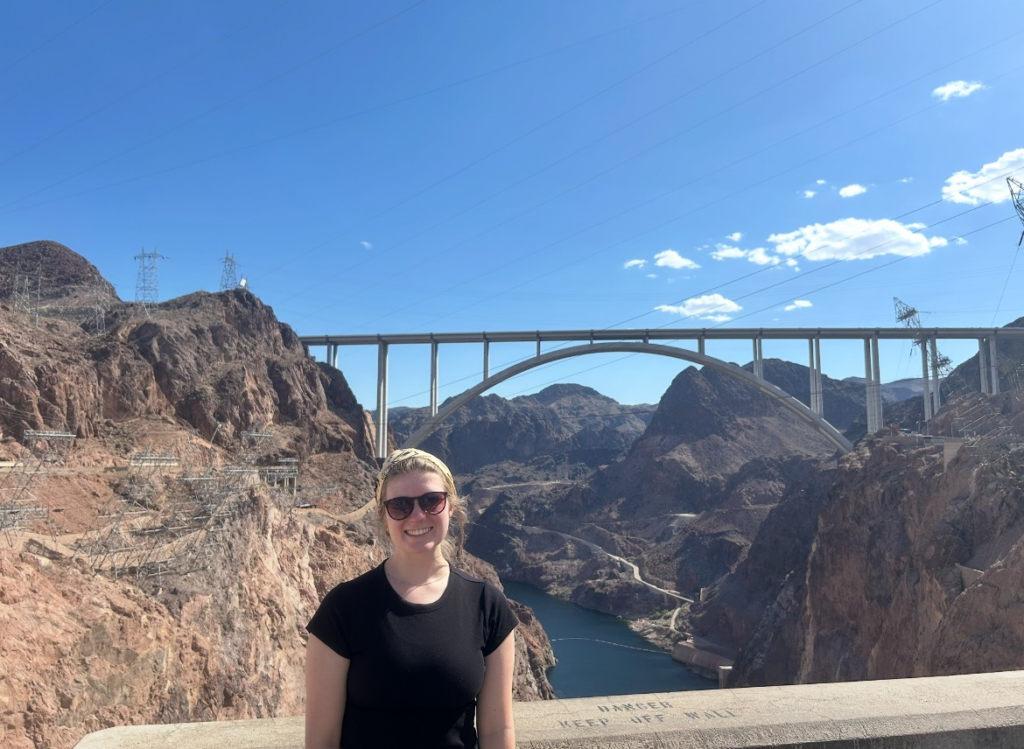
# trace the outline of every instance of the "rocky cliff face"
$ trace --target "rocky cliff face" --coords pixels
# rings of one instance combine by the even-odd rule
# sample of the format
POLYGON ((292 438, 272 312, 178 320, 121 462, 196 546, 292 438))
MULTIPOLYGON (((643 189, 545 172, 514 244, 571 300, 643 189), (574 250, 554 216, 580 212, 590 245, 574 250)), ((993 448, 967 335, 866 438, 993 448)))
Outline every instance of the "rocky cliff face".
POLYGON ((11 324, 0 326, 0 420, 4 433, 19 438, 25 429, 71 431, 81 437, 100 437, 106 424, 142 416, 172 417, 211 441, 225 446, 238 441, 242 432, 278 431, 277 451, 301 457, 320 452, 348 452, 367 460, 372 453, 364 416, 340 372, 317 366, 306 354, 291 328, 278 322, 272 311, 246 290, 215 294, 199 293, 158 305, 146 314, 127 304, 108 311, 104 335, 94 335, 64 320, 42 317, 37 326, 32 316, 5 309, 11 324))
MULTIPOLYGON (((289 327, 278 322, 271 309, 245 290, 215 294, 197 293, 143 310, 110 300, 99 331, 75 317, 83 299, 72 294, 25 312, 18 292, 0 304, 0 460, 14 464, 0 466, 0 705, 0 743, 5 747, 71 747, 89 730, 132 723, 226 719, 302 713, 305 623, 328 588, 377 564, 385 554, 367 520, 355 511, 371 497, 375 468, 369 423, 340 372, 312 362, 289 327), (300 472, 295 493, 261 484, 261 470, 278 468, 283 457, 300 472), (78 438, 70 449, 51 453, 45 441, 22 440, 28 429, 72 432, 78 438), (11 521, 24 506, 34 513, 20 525, 11 521)), ((549 699, 550 645, 531 611, 516 605, 521 623, 515 688, 518 699, 549 699)), ((95 268, 55 242, 1 249, 5 272, 27 257, 53 284, 92 279, 95 268)), ((487 564, 469 557, 467 565, 475 575, 495 577, 487 564)))
MULTIPOLYGON (((323 515, 285 511, 257 495, 241 498, 209 549, 207 564, 185 576, 113 580, 94 574, 83 559, 69 560, 70 550, 44 536, 18 549, 0 548, 0 654, 4 676, 0 699, 0 744, 11 749, 67 749, 85 734, 108 727, 135 724, 243 719, 301 714, 304 708, 305 625, 325 593, 338 582, 364 572, 383 559, 383 550, 364 529, 344 527, 323 515)), ((541 699, 553 697, 543 672, 550 666, 550 646, 528 607, 515 605, 522 623, 517 642, 516 699, 541 699)), ((494 577, 485 564, 470 559, 468 566, 474 574, 494 577)))
MULTIPOLYGON (((737 686, 965 673, 1024 668, 1021 574, 1024 522, 1024 399, 1015 375, 1024 357, 1014 346, 1000 346, 1002 394, 994 396, 958 392, 955 388, 929 428, 939 439, 910 435, 875 436, 841 460, 832 483, 823 475, 804 481, 771 512, 743 562, 710 590, 691 616, 696 633, 719 637, 738 651, 733 674, 737 686), (969 413, 970 440, 960 440, 969 413)), ((947 382, 972 383, 978 375, 976 359, 955 370, 947 382)))

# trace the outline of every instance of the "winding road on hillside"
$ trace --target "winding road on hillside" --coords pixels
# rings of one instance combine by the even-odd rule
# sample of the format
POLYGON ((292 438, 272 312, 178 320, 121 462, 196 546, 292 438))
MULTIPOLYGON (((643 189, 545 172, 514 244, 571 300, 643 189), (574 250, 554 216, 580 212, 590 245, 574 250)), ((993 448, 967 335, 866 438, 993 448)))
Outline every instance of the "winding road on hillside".
POLYGON ((646 581, 642 577, 638 566, 623 557, 615 555, 607 551, 597 544, 575 536, 557 531, 531 526, 523 525, 522 529, 529 532, 553 533, 566 539, 580 543, 596 553, 602 554, 632 569, 634 579, 653 590, 688 603, 693 603, 693 599, 684 596, 678 592, 660 587, 646 581))

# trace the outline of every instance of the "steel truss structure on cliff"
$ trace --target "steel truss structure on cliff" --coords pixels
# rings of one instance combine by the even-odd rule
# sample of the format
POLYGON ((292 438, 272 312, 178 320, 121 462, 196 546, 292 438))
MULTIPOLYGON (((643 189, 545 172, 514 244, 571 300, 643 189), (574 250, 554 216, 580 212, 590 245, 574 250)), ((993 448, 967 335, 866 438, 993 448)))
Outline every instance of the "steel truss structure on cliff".
POLYGON ((171 574, 181 574, 207 567, 216 543, 217 531, 245 493, 245 482, 239 475, 210 466, 196 470, 198 462, 190 456, 151 453, 147 451, 130 456, 118 492, 98 514, 93 524, 76 545, 76 554, 86 558, 94 572, 103 573, 115 578, 125 576, 148 578, 171 574))
POLYGON ((75 438, 73 433, 56 431, 24 430, 22 442, 29 454, 23 459, 0 464, 0 529, 9 545, 13 545, 15 539, 25 531, 33 521, 45 521, 50 517, 47 508, 38 505, 32 487, 37 477, 46 473, 46 466, 64 464, 75 438))
POLYGON ((320 335, 299 337, 306 348, 325 346, 327 362, 336 367, 341 346, 376 346, 378 353, 376 428, 376 454, 379 459, 386 456, 388 440, 388 352, 393 345, 430 345, 430 420, 402 446, 415 447, 463 404, 508 378, 553 361, 596 353, 646 353, 667 356, 707 366, 736 378, 774 398, 843 451, 853 448, 849 441, 824 419, 824 400, 820 343, 824 340, 860 341, 863 346, 865 366, 866 416, 868 433, 876 433, 884 424, 880 373, 879 340, 925 341, 927 345, 921 345, 925 424, 930 422, 942 405, 938 359, 927 354, 941 340, 975 340, 978 346, 980 393, 994 395, 1000 392, 1000 370, 997 341, 1024 340, 1024 328, 921 328, 913 330, 901 328, 713 328, 709 329, 677 328, 601 330, 574 330, 356 335, 320 335), (764 340, 805 341, 808 347, 810 398, 806 404, 764 380, 764 340), (438 409, 438 366, 440 345, 477 343, 483 347, 482 378, 479 384, 450 400, 443 410, 438 409), (705 348, 708 341, 749 340, 752 354, 752 374, 740 366, 707 355, 705 348), (490 344, 536 342, 536 354, 494 374, 490 372, 490 344), (543 343, 581 344, 562 349, 542 350, 543 343))
MULTIPOLYGON (((192 443, 172 454, 157 454, 147 450, 130 456, 117 492, 100 512, 76 546, 75 554, 86 559, 94 571, 115 578, 129 576, 141 579, 184 574, 209 567, 217 551, 224 522, 236 514, 251 488, 261 483, 273 489, 286 489, 294 498, 299 459, 283 458, 274 466, 257 466, 258 446, 273 437, 263 432, 240 433, 241 443, 233 464, 219 467, 208 449, 201 455, 192 443)), ((286 505, 291 508, 295 500, 290 498, 286 505)))

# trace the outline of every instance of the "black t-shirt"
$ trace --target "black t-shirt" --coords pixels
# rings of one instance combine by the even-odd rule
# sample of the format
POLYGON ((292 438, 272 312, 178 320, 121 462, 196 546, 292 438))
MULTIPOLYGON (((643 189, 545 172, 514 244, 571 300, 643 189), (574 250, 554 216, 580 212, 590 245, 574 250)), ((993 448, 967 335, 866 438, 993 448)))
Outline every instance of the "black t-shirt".
POLYGON ((452 567, 446 590, 434 604, 411 604, 400 597, 391 587, 381 566, 338 586, 328 593, 306 629, 350 662, 341 743, 343 749, 451 748, 470 749, 477 747, 475 725, 476 698, 483 684, 484 658, 496 649, 519 622, 505 597, 496 587, 452 567))

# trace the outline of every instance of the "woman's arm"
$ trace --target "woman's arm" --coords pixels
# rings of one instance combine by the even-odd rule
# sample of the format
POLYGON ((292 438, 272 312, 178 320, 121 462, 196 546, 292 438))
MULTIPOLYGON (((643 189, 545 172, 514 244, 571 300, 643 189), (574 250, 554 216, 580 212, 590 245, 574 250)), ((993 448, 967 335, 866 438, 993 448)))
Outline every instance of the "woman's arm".
POLYGON ((514 629, 497 648, 485 658, 485 672, 483 685, 477 700, 477 730, 480 749, 515 749, 515 737, 512 706, 512 690, 515 654, 514 629))
POLYGON ((345 710, 347 677, 350 661, 334 651, 315 636, 310 634, 307 645, 306 658, 306 678, 305 749, 339 749, 342 725, 345 710))

